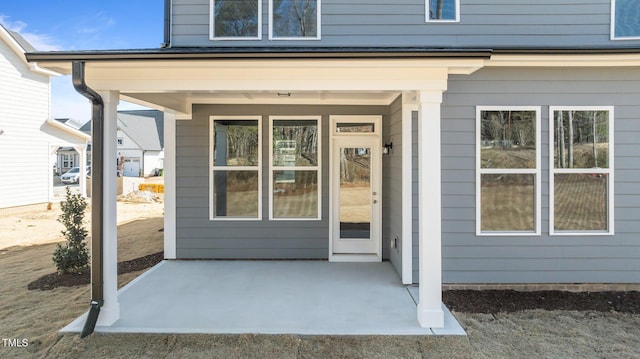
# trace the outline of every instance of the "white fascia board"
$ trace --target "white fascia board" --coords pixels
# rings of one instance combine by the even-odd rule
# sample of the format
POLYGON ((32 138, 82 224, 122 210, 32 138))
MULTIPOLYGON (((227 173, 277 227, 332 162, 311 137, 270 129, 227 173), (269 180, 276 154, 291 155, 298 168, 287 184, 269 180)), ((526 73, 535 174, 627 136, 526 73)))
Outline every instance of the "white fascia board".
POLYGON ((51 118, 46 119, 46 123, 52 126, 62 130, 68 133, 85 141, 86 142, 91 140, 91 136, 90 136, 85 133, 70 127, 62 123, 51 118))
POLYGON ((36 63, 31 63, 27 62, 25 55, 26 51, 11 35, 4 27, 0 26, 0 38, 21 60, 25 65, 27 65, 32 72, 49 76, 59 76, 60 73, 47 69, 41 67, 36 63))
POLYGON ((640 54, 632 54, 627 53, 623 54, 496 54, 492 55, 490 60, 485 60, 485 67, 632 67, 640 66, 640 54))

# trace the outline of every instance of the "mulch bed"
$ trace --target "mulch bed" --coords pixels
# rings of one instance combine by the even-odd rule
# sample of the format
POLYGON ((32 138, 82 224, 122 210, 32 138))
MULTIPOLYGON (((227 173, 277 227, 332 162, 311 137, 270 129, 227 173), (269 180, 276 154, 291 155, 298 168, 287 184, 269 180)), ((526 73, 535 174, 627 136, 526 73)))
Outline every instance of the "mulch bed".
MULTIPOLYGON (((27 288, 30 290, 51 290, 57 287, 69 287, 81 285, 90 284, 90 272, 88 270, 82 273, 71 273, 63 274, 53 273, 45 275, 28 284, 27 288)), ((153 254, 137 258, 132 260, 119 262, 118 265, 118 274, 123 274, 142 270, 153 266, 164 259, 164 252, 158 252, 153 254)))
POLYGON ((575 292, 557 291, 539 291, 525 292, 510 290, 450 290, 443 292, 443 301, 449 309, 459 312, 482 313, 516 312, 531 309, 592 311, 607 312, 611 311, 636 314, 640 314, 640 292, 636 291, 575 292))
MULTIPOLYGON (((640 292, 636 291, 575 292, 557 291, 534 291, 530 292, 509 290, 449 290, 443 292, 443 301, 450 310, 457 312, 496 314, 502 312, 516 312, 530 309, 591 311, 608 312, 612 311, 625 313, 640 314, 640 292)), ((67 287, 90 284, 90 273, 88 271, 80 274, 61 274, 53 273, 43 276, 28 284, 28 290, 49 290, 62 286, 67 287)), ((118 274, 139 271, 151 267, 163 260, 164 256, 163 252, 158 252, 153 254, 118 263, 118 274)))

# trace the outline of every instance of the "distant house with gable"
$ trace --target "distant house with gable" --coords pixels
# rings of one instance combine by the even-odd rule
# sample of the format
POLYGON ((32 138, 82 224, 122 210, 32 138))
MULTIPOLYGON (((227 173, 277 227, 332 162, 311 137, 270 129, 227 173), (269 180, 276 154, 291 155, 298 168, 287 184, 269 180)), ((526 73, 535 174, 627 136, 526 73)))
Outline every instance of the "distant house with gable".
MULTIPOLYGON (((117 160, 118 174, 127 177, 141 177, 158 175, 163 167, 164 130, 163 123, 164 116, 163 112, 154 110, 133 110, 129 111, 118 111, 117 148, 117 160)), ((79 129, 85 133, 91 135, 91 122, 88 122, 79 129)))
POLYGON ((0 91, 0 169, 0 208, 10 207, 49 202, 53 199, 53 174, 57 159, 56 151, 61 147, 73 148, 83 155, 90 136, 64 124, 50 118, 50 78, 59 74, 26 62, 25 53, 37 50, 19 34, 0 25, 0 91))

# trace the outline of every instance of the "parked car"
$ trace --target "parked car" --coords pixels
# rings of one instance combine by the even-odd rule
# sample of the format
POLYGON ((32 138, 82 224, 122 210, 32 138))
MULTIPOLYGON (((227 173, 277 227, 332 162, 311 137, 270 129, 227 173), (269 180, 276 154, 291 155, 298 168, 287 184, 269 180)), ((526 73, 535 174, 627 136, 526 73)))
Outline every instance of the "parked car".
MULTIPOLYGON (((80 168, 78 167, 72 167, 60 177, 62 183, 79 183, 80 177, 80 168)), ((90 167, 89 165, 86 169, 86 174, 89 175, 90 173, 90 167)))

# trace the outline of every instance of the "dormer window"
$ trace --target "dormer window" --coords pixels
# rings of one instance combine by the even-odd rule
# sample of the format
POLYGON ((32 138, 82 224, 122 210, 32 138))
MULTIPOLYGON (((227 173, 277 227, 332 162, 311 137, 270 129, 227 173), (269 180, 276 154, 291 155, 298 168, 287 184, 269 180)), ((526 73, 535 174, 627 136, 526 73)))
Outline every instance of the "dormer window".
POLYGON ((460 5, 459 0, 426 0, 426 22, 459 22, 459 9, 460 5))
POLYGON ((612 0, 611 7, 611 39, 616 40, 627 40, 640 39, 640 15, 639 0, 612 0))
POLYGON ((320 14, 321 0, 269 0, 269 40, 320 40, 320 14))
POLYGON ((211 0, 210 7, 211 5, 210 38, 213 40, 260 40, 262 37, 262 0, 211 0))

